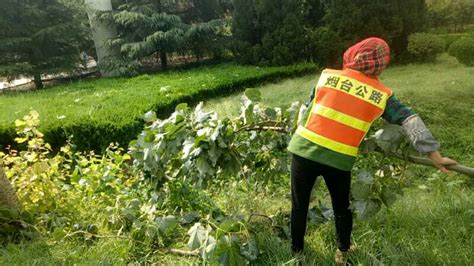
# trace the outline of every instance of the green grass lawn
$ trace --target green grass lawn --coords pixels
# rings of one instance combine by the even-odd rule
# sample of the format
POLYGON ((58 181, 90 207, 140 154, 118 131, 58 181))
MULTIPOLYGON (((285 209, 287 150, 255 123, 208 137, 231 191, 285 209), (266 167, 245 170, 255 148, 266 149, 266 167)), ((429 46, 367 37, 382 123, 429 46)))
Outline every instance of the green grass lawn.
POLYGON ((6 145, 13 144, 14 134, 14 120, 25 116, 31 109, 39 112, 42 124, 41 129, 45 135, 46 140, 54 147, 60 147, 70 135, 74 136, 73 140, 82 150, 106 148, 111 142, 118 142, 123 145, 135 138, 142 128, 143 123, 142 118, 145 113, 150 110, 155 110, 159 115, 164 116, 170 113, 179 102, 195 102, 202 99, 224 95, 240 89, 246 86, 253 86, 264 82, 302 74, 315 69, 314 65, 307 64, 285 67, 266 67, 244 66, 229 63, 207 67, 202 67, 191 70, 170 72, 154 75, 143 75, 132 78, 99 79, 92 81, 77 82, 48 89, 24 93, 0 95, 0 145, 6 145))
MULTIPOLYGON (((473 265, 472 252, 474 248, 474 196, 471 179, 453 173, 445 175, 428 168, 411 166, 415 173, 411 187, 405 190, 405 194, 389 209, 384 208, 377 216, 367 221, 355 220, 353 239, 359 250, 350 257, 354 265, 473 265)), ((444 55, 434 64, 398 66, 388 69, 382 77, 382 81, 394 90, 401 100, 413 107, 422 117, 442 145, 442 152, 469 166, 474 167, 474 83, 471 79, 474 75, 474 69, 459 65, 454 58, 444 55)), ((78 242, 46 238, 20 244, 11 244, 0 249, 0 265, 49 265, 53 264, 78 265, 125 265, 130 263, 168 265, 190 265, 203 264, 196 258, 173 255, 162 249, 156 248, 146 256, 138 256, 137 248, 128 240, 111 236, 88 245, 78 242)), ((291 255, 288 240, 280 238, 268 231, 257 232, 258 238, 266 245, 255 265, 332 265, 335 251, 334 226, 332 222, 308 226, 304 255, 296 258, 291 255)), ((257 191, 247 191, 238 185, 220 189, 211 189, 210 193, 220 208, 227 213, 259 213, 271 215, 279 211, 288 214, 290 210, 289 183, 287 178, 281 187, 257 191)), ((266 104, 276 106, 288 105, 293 101, 305 101, 311 87, 319 78, 314 74, 260 87, 266 104)), ((230 116, 238 113, 239 95, 235 95, 207 101, 204 106, 209 110, 217 110, 221 116, 230 116)), ((327 191, 323 185, 315 189, 313 204, 320 200, 328 202, 327 191)), ((184 248, 187 238, 184 232, 178 240, 177 248, 184 248)))

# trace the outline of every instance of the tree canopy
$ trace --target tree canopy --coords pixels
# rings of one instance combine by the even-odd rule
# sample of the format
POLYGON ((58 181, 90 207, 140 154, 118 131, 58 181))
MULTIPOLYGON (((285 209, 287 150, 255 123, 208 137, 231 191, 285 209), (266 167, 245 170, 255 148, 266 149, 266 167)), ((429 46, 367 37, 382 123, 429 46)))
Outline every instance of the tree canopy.
POLYGON ((52 74, 72 71, 78 68, 80 61, 80 53, 88 39, 85 35, 88 34, 80 20, 81 14, 57 0, 32 1, 22 0, 1 0, 0 9, 5 10, 0 17, 0 41, 0 75, 11 79, 22 75, 33 76, 37 88, 43 88, 41 76, 45 74, 52 74))
POLYGON ((219 54, 224 22, 222 18, 223 11, 218 0, 195 1, 163 1, 141 0, 139 1, 115 1, 116 11, 111 14, 103 14, 105 19, 109 18, 118 25, 119 38, 111 41, 111 45, 118 45, 123 55, 131 60, 135 60, 155 54, 159 56, 162 68, 166 70, 168 63, 168 54, 189 51, 199 59, 208 53, 219 54))

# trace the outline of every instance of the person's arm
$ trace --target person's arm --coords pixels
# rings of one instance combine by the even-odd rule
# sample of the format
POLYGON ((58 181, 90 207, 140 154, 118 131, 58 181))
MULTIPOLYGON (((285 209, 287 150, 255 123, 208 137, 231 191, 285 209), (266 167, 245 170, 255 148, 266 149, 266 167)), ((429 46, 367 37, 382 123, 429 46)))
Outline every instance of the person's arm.
POLYGON ((304 105, 307 107, 309 107, 309 106, 313 100, 315 96, 316 88, 314 85, 311 89, 310 95, 306 101, 305 101, 304 105))
POLYGON ((397 124, 403 127, 410 140, 411 143, 415 149, 421 153, 426 154, 433 164, 439 169, 444 172, 447 172, 446 165, 450 165, 457 164, 457 162, 447 157, 442 157, 438 150, 440 146, 430 131, 425 125, 421 118, 410 108, 399 101, 395 96, 391 96, 388 101, 384 112, 382 116, 386 121, 393 124, 397 124))
POLYGON ((303 105, 301 105, 298 115, 298 119, 297 124, 300 125, 303 118, 307 109, 308 109, 312 102, 315 96, 316 87, 314 85, 311 89, 310 95, 306 101, 305 101, 303 105))

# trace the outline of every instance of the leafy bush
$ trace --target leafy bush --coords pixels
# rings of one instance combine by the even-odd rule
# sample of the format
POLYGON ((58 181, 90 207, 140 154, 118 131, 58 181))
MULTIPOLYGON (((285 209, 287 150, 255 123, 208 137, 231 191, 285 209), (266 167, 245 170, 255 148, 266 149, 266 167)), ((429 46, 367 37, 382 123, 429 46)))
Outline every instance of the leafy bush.
MULTIPOLYGON (((124 153, 123 149, 112 147, 108 148, 103 156, 98 156, 93 153, 81 153, 77 152, 74 145, 69 144, 63 147, 54 156, 50 145, 44 141, 42 133, 38 130, 39 124, 39 115, 36 111, 32 111, 22 119, 16 120, 18 137, 15 139, 18 143, 26 145, 26 149, 21 151, 10 149, 7 154, 0 152, 0 162, 18 197, 22 207, 21 212, 27 213, 36 224, 36 231, 65 235, 65 229, 70 228, 79 221, 89 220, 94 216, 104 215, 107 211, 106 206, 113 206, 119 198, 125 198, 129 201, 134 198, 134 191, 139 186, 140 176, 133 173, 128 167, 126 162, 130 159, 130 155, 124 153), (83 215, 81 210, 88 209, 92 206, 98 209, 92 214, 83 215)), ((0 220, 5 218, 4 214, 0 213, 0 220)))
POLYGON ((468 66, 474 66, 474 38, 462 38, 451 45, 448 51, 450 55, 456 57, 458 61, 468 66))
POLYGON ((196 103, 200 100, 231 93, 240 89, 267 81, 272 81, 286 77, 300 75, 314 70, 314 65, 308 64, 302 64, 293 66, 264 68, 249 66, 240 66, 233 64, 221 64, 216 66, 205 67, 184 71, 170 72, 158 75, 143 75, 132 78, 103 79, 86 82, 79 82, 66 86, 61 86, 39 92, 5 95, 0 96, 0 144, 5 146, 14 144, 15 133, 13 122, 32 108, 42 114, 42 125, 40 129, 44 134, 45 141, 51 144, 52 148, 58 148, 64 145, 70 136, 79 150, 93 150, 102 151, 108 147, 111 142, 117 142, 121 146, 125 146, 138 135, 143 126, 142 115, 149 110, 153 110, 163 117, 172 112, 175 106, 181 102, 196 103))
POLYGON ((474 38, 474 37, 472 34, 464 33, 450 33, 448 34, 439 34, 437 35, 445 41, 446 47, 445 45, 446 50, 449 50, 450 45, 457 41, 464 38, 474 38))
POLYGON ((436 35, 427 33, 416 33, 409 36, 408 41, 408 46, 407 51, 412 57, 414 62, 434 62, 438 55, 444 51, 445 46, 444 42, 441 38, 436 35))

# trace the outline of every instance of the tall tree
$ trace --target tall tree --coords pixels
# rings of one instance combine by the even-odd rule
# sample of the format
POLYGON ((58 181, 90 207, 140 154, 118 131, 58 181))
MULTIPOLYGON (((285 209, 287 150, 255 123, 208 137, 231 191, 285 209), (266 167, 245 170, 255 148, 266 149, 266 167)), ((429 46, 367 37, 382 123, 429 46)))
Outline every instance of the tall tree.
POLYGON ((106 21, 100 20, 100 13, 105 11, 112 11, 112 4, 110 0, 85 0, 85 4, 86 4, 91 27, 91 31, 93 38, 98 61, 99 68, 101 72, 102 76, 108 77, 113 76, 117 74, 102 66, 107 65, 107 60, 112 61, 118 59, 119 53, 117 47, 107 45, 108 40, 117 38, 117 33, 115 24, 106 21))
POLYGON ((12 79, 21 75, 32 76, 37 89, 43 88, 42 75, 75 71, 79 67, 81 47, 88 33, 79 20, 79 15, 76 11, 57 0, 32 1, 24 0, 1 0, 0 5, 2 12, 0 19, 0 61, 0 75, 12 79))
POLYGON ((110 17, 118 25, 119 37, 110 43, 119 46, 122 54, 130 60, 137 60, 157 54, 160 59, 162 69, 166 69, 168 65, 168 55, 175 52, 186 53, 190 52, 200 59, 209 53, 218 58, 224 48, 225 30, 225 20, 221 18, 225 12, 218 0, 164 0, 160 1, 146 0, 131 1, 127 0, 116 0, 117 10, 103 17, 110 17))
POLYGON ((426 11, 425 0, 391 0, 383 1, 361 0, 356 1, 344 0, 332 0, 328 8, 328 12, 324 19, 327 26, 339 36, 343 41, 345 46, 366 37, 375 36, 379 36, 385 39, 390 43, 394 53, 399 55, 405 53, 408 42, 408 36, 412 33, 423 30, 426 25, 426 11))
POLYGON ((306 0, 304 2, 305 18, 306 24, 310 26, 311 27, 317 27, 321 26, 322 22, 322 20, 324 17, 326 13, 326 9, 330 1, 326 0, 306 0))
POLYGON ((244 63, 256 63, 270 65, 279 65, 290 64, 305 59, 304 53, 307 40, 304 24, 304 0, 235 0, 232 29, 235 40, 235 47, 239 57, 244 63))
POLYGON ((127 1, 117 7, 117 11, 112 14, 112 18, 118 25, 119 37, 111 43, 120 47, 122 54, 132 60, 138 60, 143 57, 157 53, 160 59, 162 69, 167 69, 168 65, 168 58, 167 54, 179 50, 185 33, 186 27, 179 16, 167 13, 166 11, 171 9, 172 5, 167 1, 139 0, 137 1, 127 1))
POLYGON ((464 30, 465 26, 474 23, 474 1, 470 0, 458 0, 454 1, 450 0, 428 0, 427 3, 430 17, 431 21, 431 26, 439 28, 439 27, 446 28, 451 31, 458 32, 464 30))

